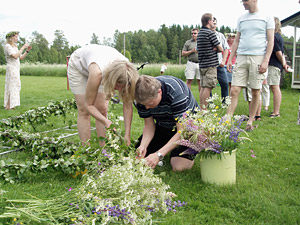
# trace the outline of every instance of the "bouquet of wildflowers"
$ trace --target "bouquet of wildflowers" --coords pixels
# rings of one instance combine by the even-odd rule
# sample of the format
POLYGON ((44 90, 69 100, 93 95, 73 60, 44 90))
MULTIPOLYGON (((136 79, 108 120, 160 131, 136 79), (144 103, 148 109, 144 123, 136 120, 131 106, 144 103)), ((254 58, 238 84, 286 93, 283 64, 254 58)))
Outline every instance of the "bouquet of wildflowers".
POLYGON ((175 143, 189 148, 181 154, 198 154, 202 157, 207 157, 211 154, 219 154, 226 151, 230 152, 235 149, 245 140, 249 140, 247 137, 247 133, 241 129, 241 123, 245 120, 245 116, 241 116, 237 115, 232 118, 225 113, 230 102, 230 98, 227 96, 225 103, 222 103, 222 99, 216 94, 215 94, 207 100, 208 104, 206 108, 201 110, 197 109, 194 113, 187 111, 178 121, 181 127, 182 128, 178 131, 181 135, 181 139, 175 143))

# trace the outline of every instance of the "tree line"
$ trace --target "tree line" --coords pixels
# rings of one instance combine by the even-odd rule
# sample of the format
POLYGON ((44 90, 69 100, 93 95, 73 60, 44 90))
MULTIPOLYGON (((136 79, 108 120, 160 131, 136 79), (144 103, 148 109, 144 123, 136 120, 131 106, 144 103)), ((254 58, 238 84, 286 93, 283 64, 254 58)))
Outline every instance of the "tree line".
MULTIPOLYGON (((143 62, 156 63, 164 62, 177 63, 185 63, 187 58, 181 58, 181 51, 186 40, 191 39, 191 30, 194 28, 200 28, 200 26, 174 25, 168 27, 164 24, 156 31, 152 29, 146 31, 140 30, 138 31, 122 33, 116 30, 112 40, 104 37, 101 42, 98 37, 94 32, 89 43, 106 45, 114 47, 123 54, 125 49, 125 56, 131 61, 137 63, 143 62)), ((60 64, 66 63, 66 57, 76 50, 81 45, 69 46, 69 43, 62 30, 56 30, 54 33, 54 39, 51 45, 44 36, 36 31, 33 32, 30 38, 30 44, 32 45, 32 49, 24 61, 31 63, 60 64)), ((6 64, 4 52, 5 39, 1 38, 0 41, 0 65, 6 64)), ((218 29, 222 34, 236 32, 228 26, 222 26, 218 29)), ((21 46, 29 41, 20 36, 19 41, 19 46, 21 46)), ((285 41, 289 42, 293 42, 293 37, 288 38, 283 35, 285 41)))

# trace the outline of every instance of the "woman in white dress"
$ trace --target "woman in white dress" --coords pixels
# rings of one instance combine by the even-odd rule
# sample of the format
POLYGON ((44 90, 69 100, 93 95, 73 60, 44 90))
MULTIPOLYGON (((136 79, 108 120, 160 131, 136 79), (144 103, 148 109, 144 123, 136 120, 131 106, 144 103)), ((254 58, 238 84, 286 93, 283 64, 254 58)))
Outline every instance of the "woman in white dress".
POLYGON ((20 73, 20 59, 23 60, 31 49, 32 47, 27 44, 23 45, 19 51, 17 45, 19 34, 19 32, 15 31, 11 31, 6 36, 6 44, 4 49, 6 61, 7 62, 6 71, 5 89, 4 98, 4 105, 5 109, 9 110, 10 109, 14 109, 15 107, 20 105, 20 92, 21 88, 20 73))

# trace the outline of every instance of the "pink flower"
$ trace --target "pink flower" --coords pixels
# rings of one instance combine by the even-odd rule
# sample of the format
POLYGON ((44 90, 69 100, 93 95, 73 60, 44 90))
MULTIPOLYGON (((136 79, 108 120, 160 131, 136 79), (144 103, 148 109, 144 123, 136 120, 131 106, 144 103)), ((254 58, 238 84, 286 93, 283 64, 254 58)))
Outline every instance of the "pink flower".
POLYGON ((255 155, 253 150, 251 148, 250 152, 252 153, 251 156, 252 158, 256 158, 256 155, 255 155))

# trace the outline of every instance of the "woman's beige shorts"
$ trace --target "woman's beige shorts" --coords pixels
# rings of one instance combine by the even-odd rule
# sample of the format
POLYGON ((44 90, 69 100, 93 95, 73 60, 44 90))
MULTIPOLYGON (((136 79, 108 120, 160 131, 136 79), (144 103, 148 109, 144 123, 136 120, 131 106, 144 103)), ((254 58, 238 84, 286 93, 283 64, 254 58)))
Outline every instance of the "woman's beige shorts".
POLYGON ((274 66, 269 66, 268 69, 268 76, 267 81, 268 85, 280 85, 281 72, 279 68, 274 66))
MULTIPOLYGON (((74 61, 74 56, 71 56, 68 65, 68 69, 67 74, 68 72, 69 85, 72 92, 72 93, 77 94, 85 94, 86 92, 86 88, 87 84, 88 76, 85 75, 81 73, 80 72, 74 65, 73 59, 74 61)), ((99 92, 103 93, 103 85, 100 85, 98 91, 99 92)))

